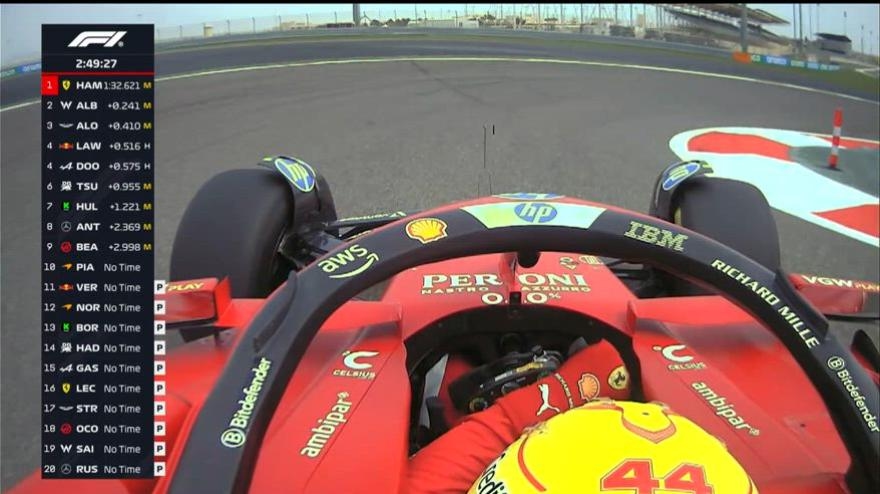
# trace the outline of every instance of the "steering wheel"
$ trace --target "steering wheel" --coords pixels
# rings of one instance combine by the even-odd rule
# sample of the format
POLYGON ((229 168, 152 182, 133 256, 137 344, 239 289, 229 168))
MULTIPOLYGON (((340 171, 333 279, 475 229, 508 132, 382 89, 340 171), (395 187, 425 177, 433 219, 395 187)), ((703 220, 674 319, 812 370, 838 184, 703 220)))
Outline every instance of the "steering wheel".
POLYGON ((332 251, 299 272, 292 272, 287 282, 274 293, 241 338, 211 393, 202 406, 171 481, 169 493, 247 491, 261 442, 283 391, 321 325, 338 307, 363 290, 406 269, 427 263, 480 254, 521 251, 556 251, 599 255, 643 262, 671 272, 696 283, 711 286, 759 320, 780 339, 812 381, 824 401, 852 459, 847 479, 851 492, 880 491, 880 433, 867 422, 866 415, 880 416, 878 389, 847 348, 828 333, 826 319, 798 295, 782 272, 774 273, 732 249, 699 234, 653 217, 578 199, 521 194, 516 196, 495 196, 447 206, 402 219, 368 233, 332 251), (229 419, 239 407, 240 391, 250 378, 250 369, 258 365, 267 372, 261 393, 255 402, 249 425, 233 447, 220 441, 229 419), (845 368, 867 402, 867 410, 860 409, 837 373, 845 368))

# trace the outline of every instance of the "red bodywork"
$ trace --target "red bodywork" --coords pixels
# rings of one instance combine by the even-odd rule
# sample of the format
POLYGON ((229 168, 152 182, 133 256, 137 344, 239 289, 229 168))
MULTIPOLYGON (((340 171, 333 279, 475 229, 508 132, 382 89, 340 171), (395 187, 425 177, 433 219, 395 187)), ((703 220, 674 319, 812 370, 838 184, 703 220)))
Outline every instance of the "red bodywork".
MULTIPOLYGON (((339 308, 324 324, 288 386, 266 434, 251 485, 251 492, 399 492, 407 464, 411 393, 406 367, 405 339, 422 328, 453 313, 508 301, 510 292, 521 292, 523 304, 542 304, 588 315, 631 337, 641 368, 641 379, 647 400, 662 401, 724 441, 750 474, 762 493, 847 493, 843 479, 850 460, 821 399, 800 367, 774 335, 743 311, 719 296, 638 300, 598 258, 583 255, 544 253, 535 267, 513 271, 510 254, 483 255, 431 264, 405 271, 393 278, 380 302, 352 301, 339 308), (339 402, 352 404, 341 424, 321 429, 320 423, 339 402), (356 329, 385 322, 384 329, 356 329)), ((234 329, 178 348, 167 357, 167 466, 173 471, 193 422, 242 331, 265 303, 263 299, 229 299, 228 284, 209 279, 172 283, 165 294, 168 321, 206 320, 216 313, 215 326, 234 329)), ((165 493, 172 477, 153 480, 40 480, 38 471, 12 491, 16 494, 60 492, 107 493, 165 493)), ((827 291, 802 279, 796 286, 821 304, 827 291)))

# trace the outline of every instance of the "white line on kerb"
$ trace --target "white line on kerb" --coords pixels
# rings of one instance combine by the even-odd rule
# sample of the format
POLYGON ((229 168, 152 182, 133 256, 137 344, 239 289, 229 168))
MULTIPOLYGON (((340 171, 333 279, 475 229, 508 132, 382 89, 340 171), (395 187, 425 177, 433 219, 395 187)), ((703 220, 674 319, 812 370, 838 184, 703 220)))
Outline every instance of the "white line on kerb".
MULTIPOLYGON (((156 78, 156 82, 162 82, 216 75, 263 70, 346 64, 402 62, 505 62, 538 63, 619 68, 671 73, 748 82, 826 95, 880 106, 880 102, 849 95, 799 85, 732 75, 655 66, 575 60, 507 57, 385 57, 376 58, 291 62, 208 70, 156 78)), ((39 99, 1 108, 0 112, 10 111, 39 103, 39 99)))

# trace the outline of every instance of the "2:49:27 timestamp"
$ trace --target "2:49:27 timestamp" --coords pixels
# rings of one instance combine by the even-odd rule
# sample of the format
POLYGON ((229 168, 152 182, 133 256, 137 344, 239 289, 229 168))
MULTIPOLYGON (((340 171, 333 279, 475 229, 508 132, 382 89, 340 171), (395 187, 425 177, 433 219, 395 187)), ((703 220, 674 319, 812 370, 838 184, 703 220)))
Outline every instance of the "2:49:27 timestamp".
POLYGON ((110 58, 95 58, 83 59, 77 58, 75 61, 75 67, 78 69, 112 69, 116 68, 118 60, 110 58))

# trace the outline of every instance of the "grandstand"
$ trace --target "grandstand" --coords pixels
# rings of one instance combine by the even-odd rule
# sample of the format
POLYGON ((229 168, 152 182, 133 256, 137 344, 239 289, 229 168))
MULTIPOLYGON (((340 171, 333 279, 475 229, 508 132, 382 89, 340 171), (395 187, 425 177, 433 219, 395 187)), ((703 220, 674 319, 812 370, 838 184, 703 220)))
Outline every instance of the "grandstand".
MULTIPOLYGON (((660 6, 673 20, 672 29, 686 36, 710 38, 729 43, 739 43, 740 37, 740 21, 742 13, 741 4, 661 4, 660 6)), ((747 40, 749 45, 771 48, 788 46, 792 40, 777 35, 764 28, 763 25, 789 25, 788 21, 765 11, 760 9, 746 8, 747 40)))
MULTIPOLYGON (((701 38, 709 38, 722 42, 717 44, 740 43, 740 21, 742 13, 741 4, 725 3, 709 3, 701 4, 677 3, 675 4, 659 4, 663 11, 672 18, 672 27, 683 35, 701 38)), ((789 25, 788 21, 763 10, 746 8, 747 40, 749 45, 770 48, 779 48, 790 45, 791 40, 777 35, 764 28, 765 25, 789 25)))

